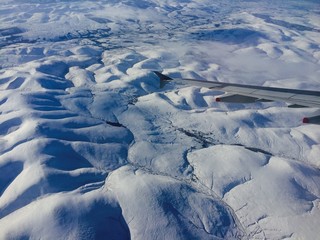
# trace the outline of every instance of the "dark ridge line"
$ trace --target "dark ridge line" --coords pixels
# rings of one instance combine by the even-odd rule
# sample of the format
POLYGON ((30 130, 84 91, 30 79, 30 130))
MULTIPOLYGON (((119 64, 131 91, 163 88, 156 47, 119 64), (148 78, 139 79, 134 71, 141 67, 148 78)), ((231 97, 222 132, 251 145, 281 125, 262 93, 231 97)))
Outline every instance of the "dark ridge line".
POLYGON ((220 145, 240 146, 245 148, 246 149, 257 153, 261 153, 270 156, 274 156, 273 154, 265 150, 254 147, 246 146, 242 144, 238 143, 223 143, 210 137, 206 137, 204 133, 197 131, 189 131, 182 128, 178 128, 175 130, 177 130, 189 137, 195 138, 195 140, 201 144, 202 144, 202 148, 207 148, 211 146, 220 145))
POLYGON ((126 128, 124 125, 118 122, 116 122, 106 121, 106 123, 112 126, 117 127, 122 127, 126 128))

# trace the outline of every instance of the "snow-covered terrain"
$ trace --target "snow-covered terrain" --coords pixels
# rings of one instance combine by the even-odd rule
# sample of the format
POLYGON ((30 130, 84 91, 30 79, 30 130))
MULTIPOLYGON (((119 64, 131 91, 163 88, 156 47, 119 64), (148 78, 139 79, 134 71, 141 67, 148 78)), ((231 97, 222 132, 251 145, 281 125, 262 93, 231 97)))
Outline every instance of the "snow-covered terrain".
POLYGON ((301 124, 302 117, 320 114, 317 108, 288 108, 288 103, 276 102, 245 104, 218 103, 213 100, 223 92, 196 87, 169 84, 160 90, 159 81, 151 70, 162 71, 172 77, 187 77, 219 81, 288 88, 320 90, 320 4, 318 0, 251 1, 247 0, 173 0, 73 1, 53 0, 0 0, 0 235, 0 239, 310 239, 319 239, 320 211, 320 126, 301 124))

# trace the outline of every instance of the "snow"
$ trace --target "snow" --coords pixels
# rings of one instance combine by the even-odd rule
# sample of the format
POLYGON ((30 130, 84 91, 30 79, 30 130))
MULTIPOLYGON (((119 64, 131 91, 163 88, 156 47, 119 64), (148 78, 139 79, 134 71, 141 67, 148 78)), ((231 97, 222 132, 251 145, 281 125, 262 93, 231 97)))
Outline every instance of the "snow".
POLYGON ((194 166, 195 174, 203 184, 210 188, 224 198, 226 203, 234 207, 237 215, 243 222, 246 228, 251 230, 249 237, 265 238, 269 239, 288 236, 288 232, 291 232, 293 238, 304 238, 308 239, 313 237, 313 233, 317 231, 317 221, 314 220, 319 218, 319 208, 315 207, 319 204, 319 187, 315 184, 319 182, 319 170, 312 167, 301 164, 300 162, 277 157, 271 157, 260 153, 256 153, 238 146, 224 146, 218 145, 213 147, 201 150, 190 154, 190 163, 194 166), (306 224, 306 229, 296 225, 298 219, 302 219, 306 224), (277 234, 273 233, 276 226, 277 234), (197 161, 201 159, 201 164, 197 161))
POLYGON ((161 90, 153 69, 173 77, 183 77, 277 87, 320 90, 320 26, 319 5, 318 1, 211 1, 207 0, 163 1, 154 0, 98 1, 0 0, 0 239, 7 239, 272 239, 317 239, 320 220, 320 129, 318 125, 300 123, 302 117, 319 115, 319 108, 288 108, 285 102, 260 102, 248 104, 219 103, 213 100, 224 92, 199 87, 168 84, 161 90))

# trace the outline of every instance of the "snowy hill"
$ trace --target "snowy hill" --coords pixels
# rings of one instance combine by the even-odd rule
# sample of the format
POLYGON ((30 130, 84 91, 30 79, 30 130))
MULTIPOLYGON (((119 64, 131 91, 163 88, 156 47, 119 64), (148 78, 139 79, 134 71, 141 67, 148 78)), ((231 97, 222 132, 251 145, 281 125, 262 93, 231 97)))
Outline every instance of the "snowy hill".
POLYGON ((288 108, 288 103, 276 102, 246 104, 218 103, 213 100, 223 92, 202 88, 169 84, 160 90, 159 81, 151 70, 162 71, 172 77, 189 77, 219 81, 289 88, 320 90, 320 4, 316 1, 218 1, 200 0, 168 1, 152 0, 100 1, 0 0, 0 239, 317 239, 320 220, 320 126, 301 124, 302 117, 319 114, 319 108, 288 108))

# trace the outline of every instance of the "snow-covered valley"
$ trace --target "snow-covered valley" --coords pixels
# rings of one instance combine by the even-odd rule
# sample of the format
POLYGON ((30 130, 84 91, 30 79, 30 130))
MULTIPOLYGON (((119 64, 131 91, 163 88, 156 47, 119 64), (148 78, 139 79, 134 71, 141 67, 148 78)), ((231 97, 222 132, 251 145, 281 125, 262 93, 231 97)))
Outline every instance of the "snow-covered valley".
POLYGON ((152 70, 162 71, 172 77, 186 77, 228 82, 312 90, 320 91, 320 5, 318 1, 244 1, 175 0, 171 1, 149 0, 104 1, 0 0, 0 239, 317 239, 320 219, 320 126, 312 124, 302 124, 301 118, 319 114, 319 108, 288 108, 289 104, 282 102, 260 102, 248 104, 214 102, 215 97, 224 94, 219 91, 191 86, 168 84, 163 88, 159 88, 159 80, 152 70))

